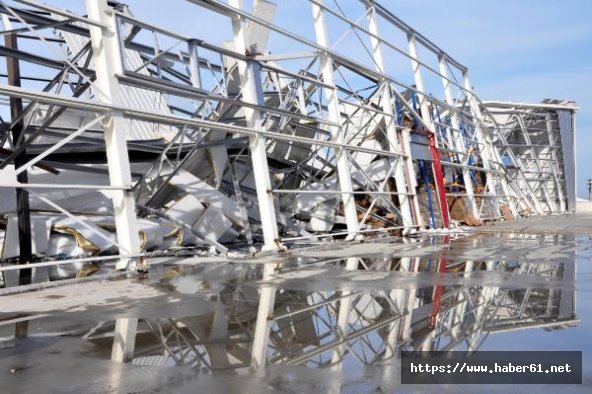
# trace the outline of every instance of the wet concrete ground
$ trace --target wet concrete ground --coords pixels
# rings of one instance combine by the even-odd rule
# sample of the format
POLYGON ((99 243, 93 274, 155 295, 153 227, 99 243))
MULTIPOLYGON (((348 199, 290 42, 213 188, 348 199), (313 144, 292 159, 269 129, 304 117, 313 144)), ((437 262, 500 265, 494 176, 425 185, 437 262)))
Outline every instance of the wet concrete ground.
POLYGON ((435 236, 410 239, 385 239, 350 245, 303 248, 283 257, 271 256, 248 261, 210 262, 205 259, 160 259, 146 277, 131 279, 112 277, 29 292, 0 295, 0 391, 9 393, 224 392, 258 393, 263 392, 455 392, 557 392, 590 392, 592 386, 591 304, 587 302, 592 293, 592 215, 586 214, 519 220, 481 228, 478 233, 461 236, 435 236), (583 385, 564 386, 489 386, 481 385, 417 386, 401 385, 398 352, 422 350, 583 350, 583 385), (112 357, 128 359, 127 363, 112 361, 112 357))

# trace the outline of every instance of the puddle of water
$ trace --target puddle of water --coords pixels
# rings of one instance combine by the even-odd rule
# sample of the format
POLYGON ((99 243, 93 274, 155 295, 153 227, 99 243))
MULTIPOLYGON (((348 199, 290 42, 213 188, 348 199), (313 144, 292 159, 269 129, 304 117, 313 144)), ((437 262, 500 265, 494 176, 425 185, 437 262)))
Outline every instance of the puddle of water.
MULTIPOLYGON (((136 282, 120 281, 81 285, 70 293, 65 287, 47 290, 42 297, 33 293, 5 296, 0 325, 0 376, 5 392, 195 392, 196 388, 213 392, 370 392, 415 391, 418 387, 399 385, 398 351, 437 350, 584 350, 583 386, 568 386, 565 391, 588 391, 592 383, 590 344, 591 306, 586 301, 592 289, 592 241, 590 237, 569 235, 521 236, 509 233, 474 236, 456 239, 442 237, 406 242, 359 244, 354 247, 320 251, 302 250, 289 257, 260 264, 221 263, 192 265, 175 263, 153 270, 147 278, 136 282), (112 357, 128 359, 127 363, 112 362, 112 357), (81 296, 86 297, 84 306, 79 305, 81 296)), ((422 386, 421 391, 506 391, 507 387, 462 386, 438 387, 422 386)), ((512 387, 512 391, 532 391, 532 386, 512 387)), ((543 387, 536 390, 553 391, 557 388, 543 387)))

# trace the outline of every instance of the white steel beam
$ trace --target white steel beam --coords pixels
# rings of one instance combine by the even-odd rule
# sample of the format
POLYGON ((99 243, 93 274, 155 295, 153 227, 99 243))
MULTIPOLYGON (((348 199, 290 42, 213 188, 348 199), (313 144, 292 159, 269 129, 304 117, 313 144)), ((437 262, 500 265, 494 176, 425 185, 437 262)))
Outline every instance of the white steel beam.
POLYGON ((82 126, 76 131, 70 134, 66 137, 60 141, 54 144, 46 150, 40 154, 36 156, 24 165, 19 167, 15 172, 17 175, 22 172, 29 169, 37 163, 45 158, 58 149, 82 134, 89 129, 103 120, 104 116, 101 115, 82 126))
MULTIPOLYGON (((460 131, 460 120, 455 110, 450 112, 451 118, 453 146, 456 151, 465 153, 462 159, 462 165, 468 164, 469 153, 460 131)), ((471 177, 469 169, 463 166, 462 171, 465 189, 471 212, 476 219, 480 220, 480 213, 474 195, 473 183, 471 177)), ((442 77, 446 102, 452 107, 455 106, 448 75, 448 66, 444 57, 445 56, 439 55, 439 71, 442 77)))
MULTIPOLYGON (((345 216, 348 234, 348 239, 354 239, 359 229, 352 182, 352 178, 350 172, 348 156, 343 148, 336 149, 336 156, 338 177, 341 191, 345 194, 341 194, 345 216)), ((319 53, 321 63, 320 68, 320 76, 325 84, 333 87, 323 87, 326 98, 328 113, 328 120, 336 124, 341 124, 338 96, 334 76, 334 66, 333 59, 327 51, 319 53)), ((323 10, 319 5, 312 3, 312 8, 313 18, 317 44, 323 48, 329 49, 330 45, 323 10)), ((332 136, 332 140, 341 143, 345 143, 344 128, 342 127, 328 126, 332 136)))
POLYGON ((405 171, 409 189, 413 192, 412 199, 414 216, 415 222, 420 229, 425 224, 421 212, 417 191, 418 184, 413 161, 411 154, 411 131, 408 127, 404 127, 401 132, 402 142, 401 146, 406 157, 405 162, 405 171))
MULTIPOLYGON (((412 317, 416 300, 417 288, 413 287, 406 290, 406 297, 403 305, 406 308, 402 311, 404 316, 400 326, 400 334, 399 336, 402 341, 408 341, 411 337, 412 331, 411 327, 412 323, 412 317)), ((408 271, 416 273, 419 272, 420 261, 419 257, 414 257, 412 262, 410 266, 406 267, 408 271)))
MULTIPOLYGON (((389 149, 397 153, 402 153, 393 105, 389 81, 383 78, 380 82, 382 91, 381 100, 382 110, 388 115, 384 117, 386 124, 387 137, 389 141, 389 149)), ((380 40, 378 38, 379 34, 375 7, 370 7, 368 15, 369 21, 369 31, 372 33, 371 40, 373 55, 376 68, 379 73, 386 74, 384 58, 380 40)), ((405 173, 404 160, 411 160, 410 153, 410 147, 406 147, 407 157, 403 160, 399 159, 395 159, 395 166, 394 175, 397 191, 411 194, 411 199, 417 200, 417 196, 410 180, 411 176, 415 178, 413 173, 406 179, 405 173)), ((411 207, 410 198, 406 195, 398 195, 399 200, 402 222, 405 227, 410 227, 420 222, 414 222, 411 207)))
POLYGON ((95 26, 101 28, 109 28, 109 25, 100 21, 89 18, 84 17, 60 8, 55 7, 33 0, 15 0, 16 2, 24 4, 32 7, 38 9, 51 13, 59 15, 63 17, 81 22, 88 25, 95 26))
MULTIPOLYGON (((453 327, 451 331, 451 334, 454 340, 459 340, 461 332, 461 324, 464 319, 470 299, 468 295, 468 287, 466 292, 460 292, 459 297, 461 300, 455 308, 454 317, 452 323, 453 327)), ((470 260, 465 262, 465 267, 463 275, 463 278, 470 278, 474 269, 474 262, 470 260)))
MULTIPOLYGON (((279 239, 276 215, 267 160, 266 138, 258 133, 249 137, 249 145, 257 194, 258 203, 264 239, 264 250, 282 250, 279 239)), ((261 78, 261 72, 259 63, 253 60, 237 60, 242 95, 244 102, 264 106, 263 88, 261 78)), ((248 20, 239 15, 232 15, 232 23, 235 51, 244 54, 249 49, 248 20)), ((243 107, 243 111, 245 115, 247 127, 257 131, 263 131, 263 121, 259 110, 253 108, 243 107)), ((243 0, 229 0, 229 5, 239 10, 243 10, 243 0)))
POLYGON ((483 104, 488 107, 506 108, 515 109, 513 108, 530 109, 543 109, 556 110, 560 109, 571 110, 571 111, 581 109, 578 106, 569 104, 538 103, 524 103, 520 102, 498 101, 493 101, 489 100, 487 101, 483 101, 483 104))
MULTIPOLYGON (((389 329, 389 333, 386 342, 386 348, 383 357, 385 361, 397 355, 397 349, 399 345, 399 341, 401 328, 401 320, 394 321, 389 329)), ((402 314, 409 312, 405 310, 405 305, 407 290, 403 289, 395 289, 390 292, 389 296, 398 310, 394 312, 402 314)), ((410 272, 411 264, 411 258, 407 257, 402 257, 400 263, 400 272, 410 272)))
MULTIPOLYGON (((472 85, 470 81, 468 71, 463 71, 463 81, 465 88, 466 95, 474 121, 475 134, 477 141, 480 145, 480 151, 482 158, 484 168, 489 169, 493 168, 491 161, 495 159, 497 162, 501 163, 501 158, 498 153, 493 147, 492 141, 486 137, 482 128, 483 121, 483 117, 478 103, 476 97, 473 92, 472 85)), ((512 198, 507 196, 516 196, 510 189, 505 179, 502 177, 498 180, 494 175, 487 175, 488 181, 488 185, 493 195, 493 200, 497 210, 496 214, 500 214, 498 192, 498 184, 501 184, 501 188, 513 217, 517 217, 518 213, 514 202, 512 198)))
POLYGON ((118 362, 126 363, 132 361, 135 347, 135 342, 137 330, 138 318, 122 318, 116 320, 114 332, 114 339, 112 347, 111 360, 118 362))
MULTIPOLYGON (((348 336, 350 315, 355 297, 351 297, 353 291, 343 291, 341 294, 341 298, 339 301, 339 308, 337 318, 337 322, 335 330, 336 340, 339 341, 344 341, 348 336)), ((333 367, 332 369, 336 371, 340 371, 343 365, 343 360, 347 347, 347 342, 344 342, 334 347, 331 360, 333 367)), ((345 270, 350 271, 356 271, 359 262, 357 257, 352 258, 347 258, 345 270)))
POLYGON ((191 83, 193 87, 201 89, 202 85, 200 69, 199 62, 199 58, 197 42, 196 40, 188 40, 189 65, 189 71, 191 83))
MULTIPOLYGON (((420 66, 419 58, 417 50, 416 38, 414 32, 409 32, 407 36, 409 52, 416 89, 419 94, 417 96, 420 109, 420 113, 424 124, 428 126, 430 132, 434 133, 434 139, 435 147, 439 148, 439 137, 434 123, 432 117, 429 104, 426 98, 426 92, 420 66)), ((443 197, 445 205, 443 207, 440 198, 436 198, 441 211, 443 222, 444 220, 444 211, 448 209, 448 205, 445 197, 443 197)), ((438 183, 436 180, 434 183, 438 196, 443 195, 445 196, 445 190, 439 190, 438 183)), ((432 168, 435 168, 435 163, 432 163, 432 168)), ((436 176, 436 171, 434 170, 434 179, 436 176)), ((427 189, 430 185, 425 185, 427 189)))
POLYGON ((0 95, 5 95, 38 101, 43 103, 61 105, 81 110, 104 113, 109 111, 120 112, 127 118, 171 125, 185 126, 197 128, 202 127, 224 132, 232 132, 247 136, 259 134, 281 141, 294 142, 301 142, 305 144, 347 149, 351 151, 369 153, 391 157, 397 157, 401 155, 388 151, 368 148, 329 141, 265 131, 258 131, 245 127, 228 123, 222 123, 196 118, 191 118, 159 113, 153 113, 121 106, 113 106, 76 98, 72 98, 5 85, 0 85, 0 95))
MULTIPOLYGON (((116 20, 112 10, 107 4, 107 0, 85 0, 89 19, 107 27, 90 26, 90 31, 96 77, 96 85, 95 94, 99 102, 111 105, 119 106, 123 104, 120 93, 116 75, 122 73, 122 62, 116 20)), ((124 185, 131 189, 132 181, 125 132, 126 127, 124 118, 119 111, 111 111, 102 121, 105 138, 109 175, 111 185, 124 185)), ((114 216, 120 255, 138 255, 141 250, 135 207, 134 193, 130 190, 114 190, 110 192, 113 203, 114 216)), ((116 266, 119 270, 127 269, 135 262, 130 259, 122 259, 116 266)))
MULTIPOLYGON (((420 66, 415 35, 414 33, 408 33, 407 39, 408 39, 409 54, 410 56, 416 89, 418 93, 417 98, 421 114, 421 117, 425 124, 429 126, 429 130, 435 133, 435 126, 431 115, 428 101, 426 98, 426 92, 420 66)), ((439 144, 437 133, 435 136, 436 146, 439 144)))
MULTIPOLYGON (((565 196, 564 191, 565 182, 559 180, 559 162, 557 152, 554 148, 550 148, 551 157, 553 161, 552 165, 551 165, 556 186, 557 190, 557 198, 559 199, 560 209, 561 212, 566 212, 567 209, 565 196)), ((556 146, 556 141, 552 126, 551 125, 551 116, 547 113, 545 116, 545 125, 546 123, 549 145, 553 147, 556 146)))
MULTIPOLYGON (((479 340, 482 330, 488 306, 493 303, 494 298, 500 288, 496 286, 486 286, 482 288, 477 302, 478 306, 475 311, 475 331, 467 338, 468 354, 471 354, 478 350, 479 340)), ((495 261, 486 261, 486 270, 490 272, 495 270, 495 261)))
MULTIPOLYGON (((251 366, 258 375, 264 375, 267 357, 270 329, 274 322, 272 318, 275 302, 276 287, 264 284, 260 290, 258 311, 255 326, 251 355, 251 366)), ((275 269, 276 263, 270 263, 264 265, 263 280, 270 280, 275 269)))

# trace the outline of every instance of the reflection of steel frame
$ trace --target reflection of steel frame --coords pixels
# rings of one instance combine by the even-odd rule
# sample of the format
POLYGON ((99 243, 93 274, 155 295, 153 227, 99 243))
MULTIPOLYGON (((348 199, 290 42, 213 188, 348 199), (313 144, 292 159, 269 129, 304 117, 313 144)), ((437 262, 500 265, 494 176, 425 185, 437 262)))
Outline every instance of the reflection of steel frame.
MULTIPOLYGON (((448 227, 449 199, 463 199, 467 214, 479 220, 514 217, 526 212, 542 214, 573 210, 565 201, 571 185, 566 182, 567 155, 562 154, 562 138, 553 111, 561 109, 574 116, 575 106, 561 103, 545 112, 550 140, 535 139, 540 111, 522 112, 518 106, 503 123, 473 92, 467 68, 374 1, 352 1, 364 10, 364 18, 356 20, 319 0, 311 0, 315 42, 271 22, 276 5, 255 0, 253 13, 245 11, 241 1, 191 0, 196 6, 229 17, 234 30, 233 50, 164 29, 134 17, 125 6, 109 7, 106 1, 87 1, 87 17, 29 0, 18 0, 28 8, 2 3, 4 35, 16 36, 19 47, 2 49, 0 55, 23 64, 22 70, 35 70, 38 76, 20 75, 25 87, 0 85, 0 96, 23 99, 26 108, 9 122, 2 122, 2 170, 7 171, 0 186, 3 194, 15 189, 29 189, 35 210, 44 211, 43 217, 66 216, 80 223, 79 233, 86 238, 97 235, 86 216, 99 213, 72 203, 84 192, 105 193, 112 201, 112 206, 103 206, 101 228, 115 230, 116 240, 102 234, 118 247, 121 270, 143 255, 151 224, 175 227, 179 245, 209 244, 224 253, 226 240, 239 240, 241 244, 261 243, 264 249, 279 250, 289 243, 329 235, 353 238, 377 233, 408 232, 424 226, 427 206, 440 212, 439 227, 448 227), (418 180, 416 166, 424 149, 421 130, 428 130, 432 140, 433 176, 418 180), (349 34, 358 37, 359 50, 372 55, 370 66, 331 48, 349 34), (398 80, 385 59, 396 54, 412 64, 413 85, 398 80), (277 36, 307 48, 307 52, 268 54, 268 38, 277 36), (379 33, 392 28, 407 35, 407 49, 399 47, 379 33), (100 183, 68 180, 70 172, 95 174, 100 183), (84 145, 107 155, 93 168, 84 145), (196 197, 190 212, 176 213, 187 195, 196 197), (421 193, 429 191, 432 178, 438 198, 427 205, 421 193), (24 136, 16 142, 8 131, 24 121, 24 136), (443 91, 439 93, 426 85, 426 77, 440 79, 443 91), (26 50, 32 37, 45 45, 38 53, 26 50), (28 184, 17 182, 10 169, 30 175, 28 184), (344 25, 337 43, 328 38, 344 25), (521 149, 513 142, 517 132, 522 132, 521 149), (28 160, 14 169, 15 159, 24 155, 28 160), (46 170, 60 175, 48 177, 46 170), (548 182, 540 177, 549 172, 548 182)), ((166 249, 164 243, 156 240, 151 248, 166 249)), ((19 226, 21 239, 29 235, 25 226, 19 226)), ((33 245, 38 254, 45 248, 33 245)))
MULTIPOLYGON (((446 249, 441 254, 425 258, 352 258, 331 262, 320 260, 312 264, 315 271, 341 266, 348 272, 364 275, 380 273, 459 272, 467 282, 451 286, 440 285, 437 278, 431 286, 416 289, 409 286, 394 290, 286 290, 281 282, 306 267, 284 266, 280 263, 267 264, 263 271, 260 267, 244 266, 244 278, 215 293, 216 312, 178 319, 140 319, 132 363, 144 365, 188 365, 210 372, 251 367, 263 373, 267 364, 299 365, 340 369, 345 357, 367 366, 395 357, 399 350, 409 352, 424 350, 450 350, 471 352, 477 350, 490 334, 511 330, 552 327, 559 328, 575 325, 575 262, 553 263, 498 261, 474 262, 449 262, 446 249), (512 276, 531 283, 541 283, 541 279, 554 281, 550 286, 510 288, 469 284, 472 276, 484 270, 489 275, 504 275, 510 284, 512 276), (259 279, 265 280, 259 289, 248 282, 259 279), (437 268, 430 268, 429 259, 440 262, 437 268)), ((83 337, 91 341, 100 341, 105 335, 97 332, 83 337)), ((551 236, 545 240, 557 242, 551 236)))

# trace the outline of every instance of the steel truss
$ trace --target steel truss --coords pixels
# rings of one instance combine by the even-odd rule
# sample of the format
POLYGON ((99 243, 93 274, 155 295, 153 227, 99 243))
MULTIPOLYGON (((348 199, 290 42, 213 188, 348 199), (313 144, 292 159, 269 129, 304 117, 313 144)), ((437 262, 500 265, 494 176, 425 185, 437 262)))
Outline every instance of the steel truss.
MULTIPOLYGON (((100 254, 119 254, 118 269, 139 266, 146 251, 205 245, 225 253, 229 248, 253 245, 276 252, 295 243, 330 236, 351 239, 379 234, 405 234, 427 227, 450 227, 450 219, 476 225, 482 221, 574 210, 568 198, 575 187, 566 174, 575 159, 563 153, 566 139, 573 138, 573 129, 560 131, 558 114, 512 107, 503 120, 474 94, 467 68, 375 1, 352 0, 338 4, 314 0, 303 1, 301 7, 311 6, 312 22, 314 41, 271 22, 282 5, 256 0, 248 11, 241 0, 190 0, 196 10, 226 16, 234 34, 231 45, 221 45, 166 29, 137 18, 124 4, 109 6, 105 0, 88 0, 85 12, 71 12, 31 0, 0 2, 5 35, 15 42, 0 48, 0 55, 22 67, 7 70, 8 83, 0 85, 2 98, 23 103, 23 108, 14 107, 10 117, 2 113, 1 210, 5 225, 2 259, 18 258, 24 264, 34 259, 8 242, 15 237, 30 240, 34 258, 87 258, 100 254), (409 80, 398 76, 397 68, 387 60, 397 56, 412 66, 409 80), (21 209, 15 218, 14 190, 27 190, 31 195, 19 194, 20 207, 30 196, 29 220, 21 209), (278 39, 303 50, 292 54, 274 50, 278 39), (351 39, 358 53, 346 53, 334 48, 351 39), (406 38, 403 46, 390 38, 395 31, 406 38), (549 140, 541 140, 537 131, 543 124, 549 140)), ((555 105, 569 115, 573 125, 575 106, 555 105)))
POLYGON ((529 199, 537 214, 575 211, 575 168, 573 158, 575 150, 575 139, 571 136, 575 133, 574 102, 545 100, 542 104, 528 104, 489 102, 485 104, 491 114, 492 126, 499 130, 498 138, 493 142, 501 157, 507 161, 508 177, 519 187, 530 190, 529 199))

